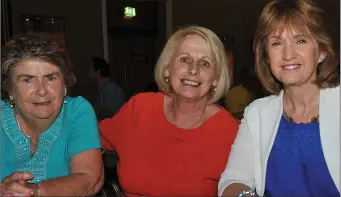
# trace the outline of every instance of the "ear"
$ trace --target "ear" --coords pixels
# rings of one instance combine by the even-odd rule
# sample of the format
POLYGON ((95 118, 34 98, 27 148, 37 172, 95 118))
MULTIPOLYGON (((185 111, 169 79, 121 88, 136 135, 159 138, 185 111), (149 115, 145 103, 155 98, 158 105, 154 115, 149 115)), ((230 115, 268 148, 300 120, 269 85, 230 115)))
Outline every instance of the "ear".
POLYGON ((318 62, 319 64, 323 62, 327 56, 327 52, 321 52, 319 58, 318 62))
POLYGON ((13 96, 11 95, 9 95, 10 100, 13 100, 13 96))
POLYGON ((214 87, 217 87, 218 83, 218 81, 219 80, 215 79, 212 84, 214 87))
POLYGON ((168 65, 165 69, 164 73, 164 77, 167 78, 170 76, 169 67, 168 65))
POLYGON ((67 94, 67 89, 68 88, 64 87, 64 98, 67 94))

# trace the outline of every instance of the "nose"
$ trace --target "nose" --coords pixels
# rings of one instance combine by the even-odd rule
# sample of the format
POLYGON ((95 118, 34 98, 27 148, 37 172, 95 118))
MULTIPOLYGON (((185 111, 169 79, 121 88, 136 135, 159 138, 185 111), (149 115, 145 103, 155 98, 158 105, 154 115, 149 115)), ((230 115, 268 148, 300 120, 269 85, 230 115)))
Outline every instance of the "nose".
POLYGON ((283 56, 282 54, 283 60, 289 61, 293 59, 296 55, 294 47, 290 44, 286 44, 284 47, 283 52, 283 56))
POLYGON ((190 65, 189 72, 191 75, 198 75, 200 71, 199 70, 199 66, 197 62, 194 62, 190 65))
POLYGON ((44 80, 37 82, 37 87, 36 89, 37 95, 41 96, 45 96, 47 93, 46 84, 44 80))

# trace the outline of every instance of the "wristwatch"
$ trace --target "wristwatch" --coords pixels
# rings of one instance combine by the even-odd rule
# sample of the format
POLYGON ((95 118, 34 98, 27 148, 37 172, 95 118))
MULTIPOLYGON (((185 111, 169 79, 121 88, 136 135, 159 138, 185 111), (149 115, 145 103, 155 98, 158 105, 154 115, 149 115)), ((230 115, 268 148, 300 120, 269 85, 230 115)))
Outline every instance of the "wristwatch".
POLYGON ((244 190, 239 193, 238 193, 237 197, 251 196, 255 196, 256 194, 257 193, 253 190, 252 189, 248 190, 244 190))

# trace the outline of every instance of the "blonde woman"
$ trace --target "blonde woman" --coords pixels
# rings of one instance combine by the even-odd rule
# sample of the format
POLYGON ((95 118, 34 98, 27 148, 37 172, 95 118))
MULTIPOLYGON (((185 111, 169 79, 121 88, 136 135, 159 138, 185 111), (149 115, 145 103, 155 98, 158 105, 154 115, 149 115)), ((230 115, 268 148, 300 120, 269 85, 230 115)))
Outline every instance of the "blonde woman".
POLYGON ((238 126, 236 120, 226 111, 215 103, 229 87, 229 78, 227 62, 223 45, 215 34, 211 30, 196 26, 189 26, 178 30, 169 39, 156 66, 155 78, 161 92, 155 93, 144 93, 136 95, 128 101, 115 116, 100 123, 100 128, 102 135, 102 142, 105 148, 116 151, 120 159, 118 167, 119 179, 125 193, 129 196, 213 196, 217 194, 217 187, 220 175, 224 168, 230 151, 230 147, 234 140, 238 126))

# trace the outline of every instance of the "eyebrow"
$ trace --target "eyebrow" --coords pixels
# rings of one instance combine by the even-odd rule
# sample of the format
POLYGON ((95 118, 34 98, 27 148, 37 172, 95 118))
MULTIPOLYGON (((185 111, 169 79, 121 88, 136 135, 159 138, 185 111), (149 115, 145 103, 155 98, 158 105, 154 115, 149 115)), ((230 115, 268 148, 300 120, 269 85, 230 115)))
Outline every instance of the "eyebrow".
MULTIPOLYGON (((17 77, 17 79, 24 78, 35 78, 36 76, 28 74, 19 74, 17 77)), ((55 75, 59 77, 60 77, 60 73, 58 72, 54 72, 44 75, 44 77, 50 77, 55 75)))
MULTIPOLYGON (((212 62, 213 60, 213 59, 207 56, 204 56, 199 59, 203 59, 206 58, 211 60, 212 62)), ((180 53, 178 56, 178 57, 182 55, 187 55, 191 56, 191 54, 187 53, 180 53)))
POLYGON ((50 73, 46 75, 43 76, 46 77, 50 77, 55 75, 59 77, 60 77, 60 73, 58 72, 52 72, 54 73, 50 73))
POLYGON ((269 39, 269 40, 272 39, 280 39, 280 36, 274 35, 275 36, 271 36, 269 39))
MULTIPOLYGON (((294 40, 295 39, 299 37, 308 37, 304 34, 300 34, 302 33, 294 35, 293 36, 294 40)), ((270 40, 271 39, 281 39, 281 37, 276 35, 272 36, 268 39, 270 40)))
POLYGON ((306 35, 302 34, 297 34, 292 37, 294 38, 296 38, 294 39, 301 37, 308 37, 306 35))

